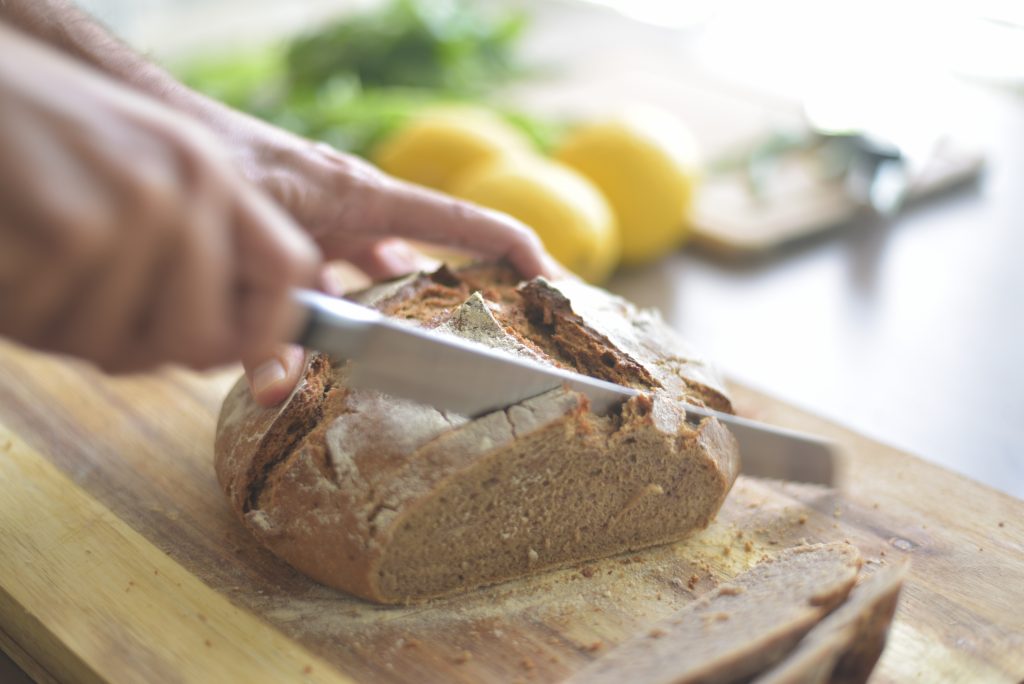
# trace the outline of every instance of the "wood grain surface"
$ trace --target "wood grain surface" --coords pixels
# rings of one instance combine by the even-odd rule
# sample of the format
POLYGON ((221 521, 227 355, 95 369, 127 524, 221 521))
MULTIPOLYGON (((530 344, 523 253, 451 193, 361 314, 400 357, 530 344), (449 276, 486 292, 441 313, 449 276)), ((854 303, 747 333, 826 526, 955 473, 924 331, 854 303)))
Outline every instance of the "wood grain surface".
POLYGON ((458 598, 405 608, 374 607, 312 583, 260 548, 231 514, 214 480, 211 451, 216 410, 237 370, 203 376, 174 370, 137 378, 110 379, 85 366, 41 356, 2 343, 0 350, 0 630, 0 644, 13 658, 61 681, 230 681, 345 681, 556 681, 773 551, 807 541, 850 539, 873 562, 910 557, 912 569, 887 648, 873 682, 950 681, 1020 682, 1024 671, 1024 502, 998 493, 744 388, 734 388, 742 414, 831 436, 848 448, 848 471, 841 493, 813 487, 741 478, 715 524, 684 542, 495 587, 458 598))
POLYGON ((139 535, 11 433, 0 427, 0 478, 17 486, 9 488, 0 517, 4 553, 0 557, 0 573, 5 577, 0 592, 0 613, 4 618, 4 629, 38 667, 60 681, 79 682, 130 681, 219 681, 294 680, 348 682, 325 664, 251 614, 237 608, 139 535))

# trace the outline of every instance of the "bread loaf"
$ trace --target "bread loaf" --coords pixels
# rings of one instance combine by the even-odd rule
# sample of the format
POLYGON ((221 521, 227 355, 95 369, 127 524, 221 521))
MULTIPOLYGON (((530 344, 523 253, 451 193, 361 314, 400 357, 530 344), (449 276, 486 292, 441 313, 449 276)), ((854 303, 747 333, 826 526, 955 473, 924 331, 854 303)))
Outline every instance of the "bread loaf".
POLYGON ((593 415, 584 396, 563 387, 473 420, 368 390, 346 387, 347 363, 311 353, 301 383, 284 403, 273 410, 256 407, 241 379, 226 398, 219 419, 216 446, 216 474, 232 506, 246 526, 271 551, 313 579, 376 602, 414 602, 547 569, 676 540, 709 524, 731 487, 739 467, 735 441, 719 421, 688 416, 680 403, 686 401, 730 412, 730 402, 711 370, 652 312, 639 310, 621 299, 576 281, 519 280, 506 266, 479 266, 417 274, 363 291, 352 298, 394 317, 530 358, 643 390, 609 416, 593 415))

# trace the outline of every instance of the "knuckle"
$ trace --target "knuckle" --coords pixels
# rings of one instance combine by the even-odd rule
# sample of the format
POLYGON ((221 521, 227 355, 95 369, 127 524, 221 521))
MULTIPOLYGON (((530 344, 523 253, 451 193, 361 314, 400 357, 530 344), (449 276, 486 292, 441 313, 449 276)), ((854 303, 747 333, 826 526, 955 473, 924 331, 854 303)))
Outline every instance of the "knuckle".
POLYGON ((176 120, 172 140, 181 153, 191 158, 223 161, 227 159, 224 148, 213 134, 203 126, 196 122, 188 119, 184 118, 176 120))
POLYGON ((222 186, 225 178, 231 174, 231 168, 226 150, 213 135, 197 124, 183 120, 175 129, 170 140, 171 150, 178 166, 178 173, 184 183, 194 190, 207 191, 222 186))
POLYGON ((272 271, 275 277, 274 282, 283 286, 292 284, 312 282, 318 273, 319 259, 317 252, 311 245, 307 245, 305 239, 292 244, 283 245, 278 249, 271 251, 271 263, 267 265, 272 271))
POLYGON ((153 219, 155 223, 168 224, 167 218, 179 212, 188 205, 176 180, 162 175, 153 174, 153 176, 137 182, 133 192, 135 205, 141 212, 143 217, 153 219))
POLYGON ((378 226, 384 223, 390 211, 389 197, 399 191, 398 181, 386 175, 378 169, 366 162, 356 159, 346 159, 345 163, 339 166, 336 172, 336 190, 342 198, 345 217, 372 226, 378 226))
POLYGON ((339 180, 343 181, 346 186, 354 190, 373 190, 378 189, 388 181, 389 177, 376 167, 364 160, 353 157, 345 157, 343 161, 337 164, 339 172, 339 180))
POLYGON ((267 173, 260 179, 260 187, 275 201, 282 207, 294 208, 303 206, 308 190, 307 186, 293 173, 276 171, 267 173))
POLYGON ((59 260, 66 263, 83 264, 92 263, 108 251, 114 239, 116 219, 111 216, 109 212, 96 209, 88 209, 83 211, 75 218, 73 223, 65 227, 57 241, 56 254, 59 260))

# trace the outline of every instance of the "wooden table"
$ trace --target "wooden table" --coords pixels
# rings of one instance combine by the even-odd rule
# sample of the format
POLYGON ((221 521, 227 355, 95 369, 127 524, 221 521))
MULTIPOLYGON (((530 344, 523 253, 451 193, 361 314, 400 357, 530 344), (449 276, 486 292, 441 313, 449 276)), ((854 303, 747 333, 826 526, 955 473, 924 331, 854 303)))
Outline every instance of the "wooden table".
MULTIPOLYGON (((773 391, 771 396, 736 385, 741 408, 766 420, 832 435, 851 448, 850 479, 839 501, 843 524, 915 563, 875 682, 1022 681, 1024 669, 1024 503, 864 436, 884 439, 1018 496, 1024 496, 1024 364, 1024 318, 1017 313, 1024 290, 1024 230, 1024 100, 1008 91, 972 89, 969 127, 982 135, 991 170, 979 186, 911 211, 891 225, 860 223, 755 263, 727 263, 684 251, 646 270, 620 274, 611 286, 641 304, 660 307, 670 321, 738 378, 773 391), (814 408, 814 415, 794 408, 776 397, 814 408), (857 429, 849 430, 815 416, 821 413, 857 429)), ((295 641, 258 608, 263 597, 297 581, 265 556, 232 520, 214 483, 209 453, 214 413, 228 376, 201 377, 177 371, 138 380, 109 380, 81 368, 0 346, 0 516, 0 561, 21 560, 0 585, 0 645, 38 679, 61 674, 87 680, 97 663, 107 663, 100 676, 116 680, 156 669, 177 648, 188 647, 181 677, 339 678, 323 653, 295 641), (92 544, 134 567, 157 571, 149 581, 90 574, 92 544), (32 587, 46 589, 33 595, 49 612, 29 615, 22 604, 32 587), (164 622, 141 621, 155 612, 166 615, 164 622), (153 634, 171 646, 153 645, 153 634)), ((552 58, 569 50, 595 65, 605 86, 616 85, 613 101, 648 95, 668 72, 680 76, 678 40, 664 31, 605 22, 580 22, 562 15, 572 26, 573 41, 558 40, 559 25, 537 42, 552 58), (628 61, 616 81, 608 54, 611 33, 619 50, 642 44, 644 59, 628 61), (653 80, 634 77, 660 64, 653 80)), ((794 496, 794 502, 831 517, 836 501, 794 496)), ((686 117, 686 100, 668 92, 686 117)), ((0 664, 0 681, 18 676, 0 664)))
POLYGON ((671 609, 670 582, 658 569, 708 551, 717 568, 740 559, 720 552, 721 537, 745 529, 757 550, 843 535, 876 559, 909 557, 913 566, 875 682, 948 681, 1020 682, 1024 667, 1024 503, 741 386, 734 388, 740 412, 763 420, 828 435, 842 443, 850 453, 847 482, 840 493, 746 480, 739 482, 715 526, 685 546, 654 549, 632 558, 610 559, 603 567, 648 590, 622 594, 583 584, 561 608, 544 617, 540 607, 567 594, 558 587, 582 577, 575 569, 413 610, 377 609, 320 587, 287 568, 259 546, 230 513, 213 475, 211 448, 216 409, 235 371, 205 377, 180 371, 130 379, 109 379, 80 364, 64 362, 0 345, 0 646, 25 670, 44 681, 348 681, 342 672, 364 680, 528 681, 555 681, 597 655, 587 644, 612 645, 671 609), (754 519, 789 520, 777 529, 755 533, 754 519), (454 641, 472 660, 450 653, 454 641), (619 564, 637 564, 626 576, 619 564))

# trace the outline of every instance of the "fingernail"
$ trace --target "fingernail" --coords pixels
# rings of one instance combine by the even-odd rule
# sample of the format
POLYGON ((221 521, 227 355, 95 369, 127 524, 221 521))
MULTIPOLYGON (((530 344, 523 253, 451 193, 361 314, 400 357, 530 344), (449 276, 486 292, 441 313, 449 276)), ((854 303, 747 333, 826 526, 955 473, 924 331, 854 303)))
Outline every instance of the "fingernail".
POLYGON ((267 361, 256 368, 252 375, 252 383, 254 393, 258 394, 267 390, 286 377, 286 371, 283 365, 278 359, 274 358, 267 361))
POLYGON ((546 272, 545 275, 550 278, 555 280, 562 279, 567 279, 573 277, 572 273, 549 255, 545 254, 543 257, 543 264, 546 272))
POLYGON ((405 273, 417 270, 417 252, 404 242, 395 242, 380 246, 378 252, 378 256, 390 271, 397 273, 405 273))
POLYGON ((320 286, 323 291, 331 296, 340 297, 344 294, 345 285, 339 273, 331 266, 327 266, 321 270, 320 286))

